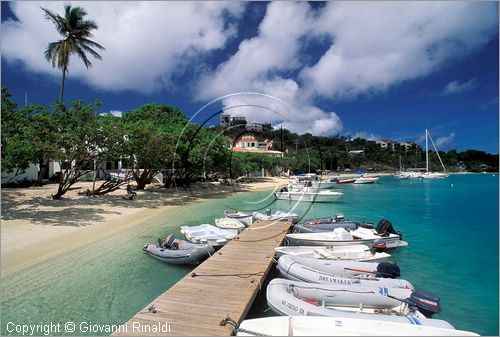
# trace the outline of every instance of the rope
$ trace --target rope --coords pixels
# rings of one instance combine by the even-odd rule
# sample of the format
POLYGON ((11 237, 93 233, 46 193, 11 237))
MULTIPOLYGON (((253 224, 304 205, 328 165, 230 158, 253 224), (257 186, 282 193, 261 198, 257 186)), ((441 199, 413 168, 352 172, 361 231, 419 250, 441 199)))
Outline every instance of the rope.
POLYGON ((219 277, 234 276, 242 278, 248 278, 252 276, 263 276, 264 274, 264 272, 249 273, 244 273, 224 274, 199 274, 195 272, 194 271, 191 275, 191 277, 219 277))
POLYGON ((256 336, 271 336, 262 333, 242 328, 239 327, 239 324, 228 316, 226 316, 220 323, 221 326, 226 326, 228 323, 233 329, 233 333, 236 334, 240 332, 256 336))
MULTIPOLYGON (((282 234, 288 231, 288 229, 283 229, 285 230, 282 230, 278 233, 269 237, 259 239, 251 240, 243 240, 239 238, 235 239, 235 241, 246 242, 258 242, 268 240, 277 237, 282 234)), ((257 229, 259 228, 254 228, 257 229)), ((261 228, 263 228, 262 226, 261 228)))

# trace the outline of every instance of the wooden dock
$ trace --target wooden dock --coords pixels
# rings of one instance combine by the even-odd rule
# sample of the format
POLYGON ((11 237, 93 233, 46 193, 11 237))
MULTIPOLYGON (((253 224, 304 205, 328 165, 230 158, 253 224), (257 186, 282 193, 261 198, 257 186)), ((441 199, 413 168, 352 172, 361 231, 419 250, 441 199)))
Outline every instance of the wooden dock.
POLYGON ((239 235, 239 239, 233 240, 179 281, 133 317, 112 335, 211 335, 228 336, 233 334, 233 328, 229 325, 221 326, 220 322, 227 316, 239 323, 244 319, 253 303, 256 296, 272 265, 272 259, 274 255, 274 248, 280 245, 291 224, 287 222, 266 222, 262 221, 254 224, 239 235), (154 305, 156 313, 147 309, 154 305))

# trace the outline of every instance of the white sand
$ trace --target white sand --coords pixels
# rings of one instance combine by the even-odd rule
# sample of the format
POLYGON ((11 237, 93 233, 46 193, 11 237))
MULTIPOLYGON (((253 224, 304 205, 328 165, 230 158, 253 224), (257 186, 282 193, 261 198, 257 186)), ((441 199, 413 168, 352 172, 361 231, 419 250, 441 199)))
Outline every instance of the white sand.
POLYGON ((254 178, 251 182, 239 184, 235 187, 225 187, 218 183, 197 183, 190 189, 165 189, 158 185, 149 185, 145 191, 138 191, 137 200, 129 201, 121 199, 125 194, 125 186, 121 189, 104 196, 90 197, 82 196, 77 193, 93 187, 91 182, 80 182, 60 200, 52 200, 51 195, 56 192, 57 185, 53 184, 40 187, 17 189, 2 189, 1 254, 1 273, 4 275, 101 239, 146 222, 159 213, 183 206, 183 202, 203 199, 205 197, 217 195, 223 196, 235 192, 277 188, 287 183, 289 179, 281 178, 254 178))

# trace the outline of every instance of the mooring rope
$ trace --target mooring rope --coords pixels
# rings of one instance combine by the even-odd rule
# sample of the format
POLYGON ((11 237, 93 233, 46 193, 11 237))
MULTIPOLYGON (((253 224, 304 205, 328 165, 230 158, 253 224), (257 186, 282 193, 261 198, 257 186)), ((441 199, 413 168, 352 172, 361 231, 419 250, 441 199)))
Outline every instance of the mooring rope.
POLYGON ((234 334, 236 334, 240 332, 256 336, 271 336, 266 334, 242 328, 239 327, 239 324, 228 316, 226 316, 220 323, 221 326, 226 326, 228 323, 231 327, 232 326, 234 334))
POLYGON ((191 275, 191 277, 217 277, 234 276, 242 278, 248 278, 254 276, 263 276, 265 273, 266 272, 247 273, 243 273, 223 274, 199 274, 195 272, 194 271, 191 275))

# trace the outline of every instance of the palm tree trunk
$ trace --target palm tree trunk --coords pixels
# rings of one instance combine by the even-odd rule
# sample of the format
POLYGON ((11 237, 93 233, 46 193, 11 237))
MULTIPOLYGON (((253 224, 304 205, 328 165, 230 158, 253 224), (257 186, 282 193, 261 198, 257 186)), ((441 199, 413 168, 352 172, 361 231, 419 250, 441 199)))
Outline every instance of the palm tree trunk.
POLYGON ((65 81, 66 67, 64 67, 63 70, 62 80, 61 84, 60 97, 59 101, 62 102, 63 98, 64 90, 65 81))

